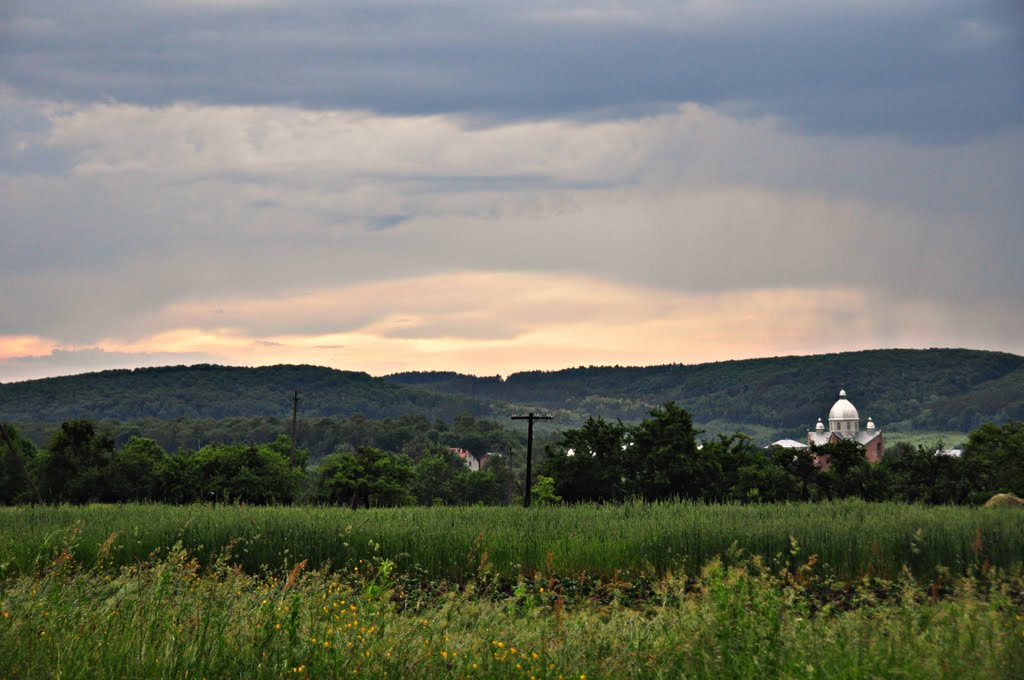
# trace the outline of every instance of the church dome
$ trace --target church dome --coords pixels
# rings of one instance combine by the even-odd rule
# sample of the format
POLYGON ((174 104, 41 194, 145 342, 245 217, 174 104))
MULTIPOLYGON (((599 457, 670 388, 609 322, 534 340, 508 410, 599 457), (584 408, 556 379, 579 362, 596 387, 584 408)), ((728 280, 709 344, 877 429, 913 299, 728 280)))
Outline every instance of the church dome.
POLYGON ((828 419, 830 422, 835 421, 859 420, 859 415, 856 409, 851 402, 847 400, 845 390, 841 390, 839 394, 839 398, 831 408, 828 419))

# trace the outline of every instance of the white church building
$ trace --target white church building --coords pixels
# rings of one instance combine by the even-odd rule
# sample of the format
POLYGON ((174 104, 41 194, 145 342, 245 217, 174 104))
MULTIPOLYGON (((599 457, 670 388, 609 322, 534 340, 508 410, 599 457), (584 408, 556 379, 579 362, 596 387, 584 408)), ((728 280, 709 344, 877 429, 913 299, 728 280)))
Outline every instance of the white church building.
MULTIPOLYGON (((864 446, 866 459, 870 462, 878 462, 884 454, 883 433, 876 426, 872 419, 868 418, 865 428, 861 429, 859 412, 847 398, 845 390, 841 389, 837 400, 829 412, 827 425, 819 418, 814 430, 807 431, 807 444, 790 439, 779 440, 769 445, 790 449, 806 449, 813 445, 819 446, 844 440, 853 440, 864 446)), ((817 456, 814 464, 821 468, 828 468, 827 456, 817 456)))
POLYGON ((839 398, 832 407, 828 416, 828 426, 819 418, 814 430, 807 432, 807 445, 822 445, 843 440, 853 440, 864 446, 867 460, 873 463, 879 461, 884 454, 883 433, 876 426, 872 419, 868 418, 865 426, 862 430, 858 411, 848 399, 845 390, 840 389, 839 398))

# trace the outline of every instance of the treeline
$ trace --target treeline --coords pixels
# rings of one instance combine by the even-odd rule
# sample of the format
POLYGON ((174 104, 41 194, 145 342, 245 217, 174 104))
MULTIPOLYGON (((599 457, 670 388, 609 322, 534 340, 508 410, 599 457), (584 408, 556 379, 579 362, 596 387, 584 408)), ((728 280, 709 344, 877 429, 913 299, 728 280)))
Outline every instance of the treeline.
MULTIPOLYGON (((474 430, 482 440, 464 447, 489 448, 495 435, 509 435, 496 424, 465 417, 439 429, 433 426, 409 437, 397 451, 376 446, 340 447, 310 466, 310 452, 281 435, 269 443, 214 443, 170 454, 153 439, 132 436, 119 447, 111 431, 84 420, 67 421, 58 428, 43 447, 36 446, 11 425, 0 426, 0 501, 4 503, 117 502, 147 500, 165 502, 327 503, 363 507, 417 504, 509 504, 521 497, 522 457, 511 444, 508 453, 491 450, 482 471, 470 471, 441 435, 455 428, 465 445, 474 430)), ((650 412, 649 417, 634 425, 592 417, 580 428, 566 430, 546 448, 538 466, 537 491, 540 502, 620 502, 631 499, 656 500, 678 498, 708 502, 775 502, 853 497, 935 504, 978 503, 1001 491, 1024 495, 1024 425, 1018 421, 982 425, 970 434, 962 456, 937 455, 934 448, 897 445, 877 464, 868 464, 862 446, 850 441, 809 450, 763 449, 742 433, 700 441, 689 412, 671 402, 650 412), (815 455, 829 456, 827 470, 815 466, 815 455)), ((417 421, 401 421, 412 429, 417 421)))
POLYGON ((535 371, 512 374, 506 379, 426 372, 400 373, 388 377, 398 384, 450 395, 515 403, 534 403, 561 414, 563 422, 579 413, 600 415, 608 419, 641 420, 652 407, 671 401, 685 404, 696 422, 723 421, 769 427, 780 431, 812 427, 817 418, 826 415, 840 388, 845 388, 862 414, 869 415, 884 428, 907 430, 939 430, 968 432, 985 422, 1024 419, 1024 357, 1000 352, 957 349, 880 350, 719 362, 694 365, 679 364, 644 367, 584 367, 554 371, 535 371))
MULTIPOLYGON (((291 413, 291 394, 300 391, 299 414, 309 422, 363 417, 372 421, 414 415, 449 421, 463 413, 479 417, 503 417, 519 411, 542 410, 555 416, 561 426, 577 426, 592 415, 632 422, 643 420, 651 409, 670 400, 685 405, 697 423, 718 423, 718 431, 742 430, 777 433, 781 437, 809 428, 826 413, 843 386, 863 416, 871 416, 884 431, 935 430, 969 432, 984 423, 1024 419, 1024 357, 1006 353, 957 349, 926 350, 878 350, 798 357, 785 357, 700 364, 641 367, 585 367, 548 372, 530 371, 507 376, 478 377, 449 373, 402 373, 379 379, 362 373, 309 366, 242 368, 206 365, 120 370, 13 383, 0 384, 0 415, 17 424, 37 421, 53 425, 83 417, 105 422, 201 421, 208 430, 215 421, 243 418, 287 418, 291 413)), ((175 441, 158 439, 168 450, 197 445, 194 441, 175 441)), ((196 430, 198 441, 217 441, 196 430)), ((318 448, 316 456, 333 452, 318 448)))
MULTIPOLYGON (((361 415, 333 418, 299 418, 296 423, 296 445, 308 452, 311 462, 315 463, 328 454, 340 451, 353 451, 366 446, 402 453, 417 459, 421 452, 433 446, 458 447, 479 456, 489 453, 504 453, 525 448, 525 428, 507 429, 496 420, 475 418, 467 413, 448 420, 428 418, 420 415, 373 419, 361 415)), ((214 419, 180 418, 171 420, 141 419, 124 422, 110 421, 96 423, 99 428, 109 433, 118 447, 123 446, 133 437, 153 439, 165 451, 197 450, 209 444, 271 444, 282 434, 291 432, 291 419, 261 416, 214 419)), ((21 433, 38 447, 47 446, 60 424, 34 422, 17 424, 21 433)))
POLYGON ((11 425, 0 425, 0 444, 3 448, 0 467, 0 504, 156 501, 168 503, 239 502, 258 504, 325 503, 367 507, 418 504, 508 504, 517 491, 507 455, 488 456, 485 470, 472 472, 448 446, 429 443, 416 457, 365 445, 353 450, 339 450, 322 458, 316 466, 308 466, 309 451, 292 448, 291 441, 283 434, 270 444, 210 444, 196 450, 184 449, 170 455, 153 439, 132 437, 122 446, 117 446, 111 431, 99 429, 92 421, 78 420, 62 423, 45 447, 38 448, 11 425))
POLYGON ((251 368, 210 365, 196 365, 116 370, 11 383, 0 383, 0 413, 13 422, 39 421, 53 423, 85 417, 101 421, 123 421, 145 419, 171 420, 182 418, 218 420, 239 417, 280 416, 291 412, 291 396, 296 389, 301 394, 301 413, 308 417, 348 417, 358 414, 371 419, 392 418, 414 413, 433 418, 450 419, 461 414, 485 415, 489 406, 477 399, 441 394, 403 386, 363 373, 303 365, 283 365, 251 368))
POLYGON ((875 501, 890 500, 931 504, 976 504, 1004 491, 1024 496, 1024 424, 1012 420, 1004 425, 984 424, 969 435, 962 457, 938 454, 936 448, 897 444, 878 464, 867 463, 863 446, 850 440, 809 449, 761 448, 745 435, 736 434, 698 442, 689 412, 671 403, 652 411, 649 418, 633 426, 592 417, 579 429, 566 430, 558 442, 550 446, 541 472, 554 478, 555 493, 567 502, 619 502, 634 498, 653 500, 677 498, 708 502, 766 502, 809 501, 855 497, 875 501), (816 456, 827 456, 829 463, 824 469, 815 464, 816 456))

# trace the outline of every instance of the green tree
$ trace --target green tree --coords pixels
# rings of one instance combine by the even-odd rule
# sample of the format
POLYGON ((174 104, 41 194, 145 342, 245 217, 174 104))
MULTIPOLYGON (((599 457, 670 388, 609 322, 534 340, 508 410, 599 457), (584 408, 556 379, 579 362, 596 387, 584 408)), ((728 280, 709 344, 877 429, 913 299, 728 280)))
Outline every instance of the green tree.
POLYGON ((720 464, 711 453, 698 449, 695 430, 689 413, 673 402, 668 403, 650 412, 650 416, 632 429, 624 451, 625 462, 631 472, 632 486, 631 493, 648 501, 678 497, 697 499, 704 497, 707 490, 719 487, 722 473, 720 464))
POLYGON ((65 421, 54 434, 46 448, 37 459, 38 478, 40 490, 45 499, 51 502, 82 503, 99 500, 111 500, 106 475, 114 450, 114 439, 108 431, 98 432, 94 423, 87 420, 65 421))
POLYGON ((555 492, 554 478, 542 475, 538 475, 536 482, 532 487, 533 502, 538 505, 552 505, 561 503, 563 499, 555 492))
POLYGON ((1024 496, 1024 422, 1011 420, 1002 425, 987 423, 971 432, 965 445, 964 461, 967 472, 974 482, 976 500, 989 497, 996 493, 1006 492, 1024 496))
POLYGON ((180 450, 177 454, 166 456, 157 462, 154 468, 154 473, 156 488, 154 499, 162 502, 182 504, 191 502, 216 500, 215 491, 200 489, 196 467, 196 451, 180 450))
POLYGON ((568 502, 597 501, 621 501, 631 497, 655 500, 676 497, 697 498, 712 497, 721 486, 722 474, 721 463, 712 451, 704 451, 697 446, 695 431, 690 414, 672 401, 648 413, 650 417, 633 427, 590 417, 581 429, 564 431, 559 441, 547 448, 547 458, 541 466, 541 473, 554 478, 556 492, 568 502))
POLYGON ((454 419, 452 423, 437 440, 450 446, 465 449, 478 458, 482 458, 491 452, 506 452, 518 441, 521 435, 505 429, 502 425, 490 420, 476 419, 468 415, 462 415, 454 419))
POLYGON ((467 469, 457 479, 457 493, 460 504, 472 504, 495 505, 502 503, 507 479, 502 474, 504 468, 498 464, 475 472, 467 469))
POLYGON ((296 498, 303 476, 303 472, 290 466, 288 458, 268 446, 244 445, 211 445, 202 448, 191 457, 187 472, 201 499, 232 501, 260 504, 279 503, 290 503, 296 498))
POLYGON ((289 460, 293 467, 300 469, 305 469, 308 464, 310 456, 307 449, 300 447, 295 448, 295 460, 291 460, 292 454, 292 444, 291 439, 288 435, 280 434, 268 445, 269 449, 289 460))
POLYGON ((456 505, 465 502, 461 492, 461 479, 472 473, 467 469, 462 459, 447 446, 433 446, 424 451, 415 464, 415 474, 413 484, 414 495, 420 504, 456 505))
POLYGON ((627 445, 628 428, 620 422, 609 422, 599 417, 588 419, 581 428, 565 430, 557 442, 547 447, 547 457, 540 465, 540 473, 554 478, 555 490, 566 502, 599 502, 624 500, 631 487, 632 472, 626 464, 624 449, 627 445))
POLYGON ((770 455, 778 462, 784 465, 789 473, 798 481, 799 489, 797 499, 805 501, 816 500, 825 494, 822 472, 817 466, 814 452, 810 448, 800 449, 784 449, 775 446, 770 455))
POLYGON ((934 504, 963 503, 968 501, 971 490, 971 482, 963 459, 954 456, 938 455, 937 451, 942 445, 914 447, 904 442, 892 447, 878 465, 887 472, 891 483, 891 496, 897 500, 934 504))
POLYGON ((735 500, 757 502, 781 502, 796 499, 799 493, 799 483, 783 466, 778 464, 767 455, 763 455, 759 458, 752 458, 737 470, 736 483, 731 487, 729 496, 735 500))
POLYGON ((36 448, 30 441, 24 438, 14 426, 0 422, 0 504, 7 505, 40 500, 35 489, 34 481, 30 472, 35 463, 36 448))
POLYGON ((728 499, 739 500, 773 500, 780 496, 788 497, 788 491, 781 488, 788 485, 782 480, 787 474, 786 469, 781 469, 781 475, 777 474, 778 463, 768 452, 755 444, 752 438, 739 432, 728 435, 720 434, 715 439, 703 441, 699 447, 701 454, 714 461, 721 473, 715 486, 707 488, 702 495, 703 500, 723 501, 728 499))
POLYGON ((324 456, 313 472, 313 488, 309 499, 317 503, 336 504, 350 503, 358 488, 360 479, 364 474, 362 466, 353 452, 340 452, 324 456))
POLYGON ((869 463, 866 458, 864 447, 854 440, 843 439, 836 442, 818 446, 812 446, 812 453, 827 456, 828 466, 822 476, 823 486, 829 498, 840 498, 856 496, 869 500, 882 500, 890 495, 890 483, 888 477, 888 468, 869 463))
POLYGON ((824 481, 821 470, 815 465, 815 455, 809 448, 792 449, 779 446, 772 446, 764 451, 767 465, 756 464, 754 469, 743 469, 739 483, 742 488, 733 493, 734 497, 739 498, 746 493, 745 488, 756 487, 759 493, 751 494, 760 500, 781 501, 816 500, 825 496, 824 481))
POLYGON ((476 483, 481 487, 486 489, 486 500, 481 501, 489 505, 507 505, 513 502, 514 490, 514 481, 513 476, 515 472, 508 456, 498 454, 487 457, 484 469, 479 473, 488 477, 476 483))
POLYGON ((367 508, 406 505, 415 501, 410 489, 415 474, 412 461, 407 455, 388 452, 374 447, 362 446, 355 452, 336 453, 325 457, 316 470, 312 499, 318 502, 331 503, 347 503, 354 509, 361 505, 367 508))
POLYGON ((123 501, 157 500, 160 495, 160 488, 158 472, 161 464, 168 455, 153 439, 132 437, 124 446, 114 452, 109 466, 107 483, 110 500, 123 501))

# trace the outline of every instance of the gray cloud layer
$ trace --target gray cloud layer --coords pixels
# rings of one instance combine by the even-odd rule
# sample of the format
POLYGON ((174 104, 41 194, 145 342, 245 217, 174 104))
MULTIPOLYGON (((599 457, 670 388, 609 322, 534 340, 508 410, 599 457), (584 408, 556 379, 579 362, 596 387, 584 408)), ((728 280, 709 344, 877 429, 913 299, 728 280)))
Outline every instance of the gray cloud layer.
MULTIPOLYGON (((408 323, 393 321, 411 311, 395 301, 346 302, 346 290, 400 297, 403 286, 372 286, 384 280, 417 281, 458 272, 541 273, 533 281, 609 281, 685 301, 707 295, 783 290, 791 312, 797 290, 829 309, 828 291, 844 291, 826 321, 882 329, 870 337, 899 344, 946 336, 1023 352, 1024 230, 1024 10, 1014 3, 949 0, 766 0, 587 2, 526 0, 518 3, 390 0, 241 3, 234 0, 108 0, 86 4, 55 0, 6 4, 0 16, 0 336, 39 336, 78 350, 108 338, 132 340, 184 327, 271 339, 288 334, 329 334, 380 326, 380 336, 517 337, 534 317, 516 307, 516 318, 461 317, 436 310, 408 323)), ((169 361, 175 355, 60 350, 38 360, 13 358, 8 375, 135 361, 169 361)), ((482 307, 435 281, 449 307, 482 307)))
MULTIPOLYGON (((0 300, 0 334, 32 331, 81 343, 111 335, 146 332, 146 313, 187 299, 264 295, 457 270, 576 272, 682 293, 795 286, 809 288, 857 286, 885 299, 923 298, 970 308, 983 299, 1018 309, 1024 271, 1016 262, 1024 251, 1024 199, 1019 191, 1024 130, 957 147, 924 147, 883 139, 802 137, 768 122, 748 123, 694 105, 660 117, 611 122, 549 121, 485 128, 470 127, 448 118, 385 118, 359 113, 317 113, 281 108, 175 107, 155 110, 106 104, 56 113, 46 148, 66 152, 75 167, 70 176, 9 178, 0 188, 7 245, 0 284, 21 294, 0 300)), ((322 332, 368 319, 310 315, 304 320, 288 319, 288 331, 322 332)), ((267 319, 260 333, 285 332, 282 319, 267 319)))
POLYGON ((155 106, 183 100, 214 104, 287 104, 320 109, 357 108, 396 114, 468 112, 478 116, 503 118, 651 113, 685 100, 732 107, 735 112, 784 117, 806 130, 849 133, 892 133, 925 140, 963 139, 1024 121, 1024 11, 1013 1, 942 0, 882 2, 772 0, 704 2, 574 2, 570 0, 529 0, 513 3, 392 0, 275 2, 256 3, 35 0, 8 4, 0 34, 0 77, 24 93, 49 99, 114 100, 155 106))

